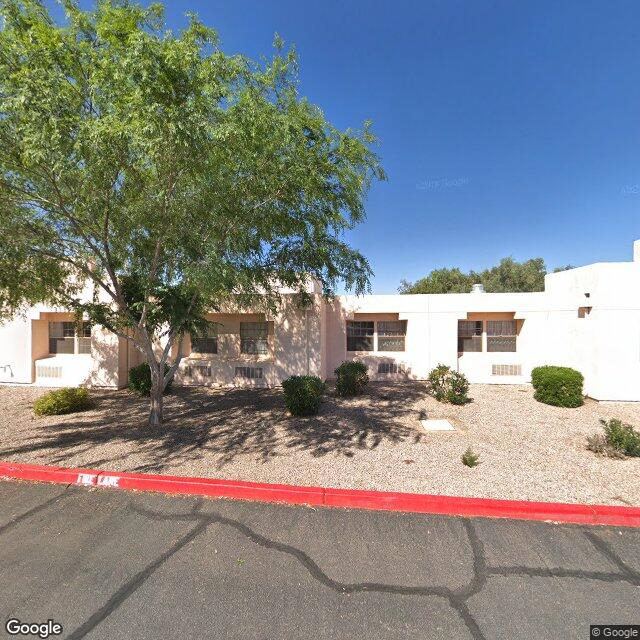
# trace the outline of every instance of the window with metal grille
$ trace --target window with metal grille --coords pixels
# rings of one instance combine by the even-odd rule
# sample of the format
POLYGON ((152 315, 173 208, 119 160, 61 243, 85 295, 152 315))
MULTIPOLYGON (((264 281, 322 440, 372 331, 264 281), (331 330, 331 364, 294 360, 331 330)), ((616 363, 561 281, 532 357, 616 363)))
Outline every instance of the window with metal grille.
POLYGON ((517 328, 515 320, 489 320, 487 323, 487 352, 516 352, 516 334, 517 328))
POLYGON ((482 321, 458 320, 458 352, 482 352, 482 321))
POLYGON ((378 374, 393 374, 404 373, 404 369, 402 365, 397 363, 387 362, 382 362, 378 364, 378 374))
POLYGON ((235 377, 239 377, 249 379, 262 379, 263 375, 263 369, 260 367, 235 367, 235 377))
POLYGON ((208 328, 206 335, 197 337, 192 337, 191 342, 191 352, 197 354, 217 354, 218 350, 218 325, 211 323, 208 328))
POLYGON ((374 341, 374 321, 347 321, 347 351, 373 351, 374 341))
POLYGON ((248 354, 264 355, 268 354, 268 326, 267 322, 240 322, 241 353, 248 354))
POLYGON ((62 322, 49 322, 49 354, 91 354, 91 325, 87 323, 83 323, 80 330, 76 335, 76 323, 71 321, 66 321, 62 322))
POLYGON ((395 321, 379 321, 377 324, 378 342, 377 351, 405 351, 405 340, 407 323, 406 320, 399 320, 395 321))

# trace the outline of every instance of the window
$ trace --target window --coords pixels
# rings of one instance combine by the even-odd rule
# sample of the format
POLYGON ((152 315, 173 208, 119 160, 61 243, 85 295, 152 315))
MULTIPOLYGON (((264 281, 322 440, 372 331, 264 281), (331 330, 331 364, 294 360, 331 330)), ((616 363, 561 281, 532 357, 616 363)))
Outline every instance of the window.
POLYGON ((263 369, 260 367, 235 367, 235 376, 248 379, 262 379, 263 375, 263 369))
POLYGON ((482 352, 482 321, 458 320, 458 352, 482 352))
POLYGON ((49 354, 91 354, 91 325, 87 323, 83 323, 80 330, 76 336, 76 323, 72 321, 67 321, 63 322, 49 322, 49 354))
POLYGON ((191 341, 191 352, 197 354, 217 354, 218 348, 218 325, 211 323, 208 328, 206 335, 198 337, 193 337, 191 341))
POLYGON ((495 321, 489 320, 487 323, 487 352, 516 352, 516 320, 499 320, 495 321))
POLYGON ((347 321, 347 351, 373 351, 374 341, 374 321, 347 321))
POLYGON ((78 334, 78 353, 83 354, 91 354, 91 325, 88 323, 83 323, 80 331, 78 334))
POLYGON ((248 354, 264 355, 268 354, 268 326, 266 322, 240 322, 241 353, 248 354))
POLYGON ((378 351, 405 351, 405 342, 406 328, 407 324, 405 320, 397 321, 380 321, 377 323, 378 339, 378 351))

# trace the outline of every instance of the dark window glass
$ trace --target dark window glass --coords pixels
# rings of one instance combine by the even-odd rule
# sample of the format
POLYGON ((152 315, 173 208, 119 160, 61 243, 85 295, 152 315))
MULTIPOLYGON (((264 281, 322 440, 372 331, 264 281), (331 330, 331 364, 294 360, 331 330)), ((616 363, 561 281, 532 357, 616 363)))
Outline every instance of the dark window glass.
POLYGON ((75 325, 74 322, 49 322, 49 353, 54 354, 74 354, 75 325))
POLYGON ((264 355, 268 354, 268 326, 266 322, 240 322, 241 353, 246 354, 264 355))
POLYGON ((378 351, 405 351, 405 339, 407 322, 403 319, 398 321, 380 321, 377 323, 378 337, 378 351))
POLYGON ((374 321, 347 321, 347 351, 373 351, 374 333, 374 321))
MULTIPOLYGON (((75 349, 76 333, 76 323, 66 321, 64 322, 49 322, 49 353, 54 354, 72 354, 76 353, 75 349)), ((77 335, 77 353, 82 354, 91 354, 91 332, 92 326, 88 323, 83 323, 77 335)))
POLYGON ((458 320, 458 352, 482 352, 482 321, 478 321, 458 320))
POLYGON ((192 338, 191 345, 191 352, 199 354, 217 354, 218 348, 218 344, 217 325, 210 325, 206 336, 192 338))

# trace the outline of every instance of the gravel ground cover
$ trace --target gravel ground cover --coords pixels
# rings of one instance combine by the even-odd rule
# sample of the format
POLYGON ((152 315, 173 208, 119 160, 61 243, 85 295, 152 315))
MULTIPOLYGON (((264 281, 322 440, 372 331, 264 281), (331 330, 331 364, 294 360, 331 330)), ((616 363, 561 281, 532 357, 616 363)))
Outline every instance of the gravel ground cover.
POLYGON ((640 427, 640 404, 587 402, 578 409, 555 408, 536 402, 529 386, 470 385, 473 402, 463 407, 443 405, 426 395, 423 382, 371 383, 363 396, 343 400, 329 390, 318 417, 292 418, 286 414, 280 389, 232 389, 176 388, 166 399, 166 424, 159 430, 146 426, 147 403, 125 391, 92 391, 96 407, 74 415, 35 418, 32 411, 33 400, 47 390, 41 388, 0 386, 0 460, 47 464, 296 484, 498 498, 628 505, 640 505, 640 459, 615 460, 596 456, 585 448, 586 436, 600 429, 598 418, 618 417, 640 427), (456 432, 424 432, 419 421, 424 417, 449 419, 456 427, 456 432), (459 458, 468 446, 480 455, 481 465, 472 469, 465 467, 459 458))

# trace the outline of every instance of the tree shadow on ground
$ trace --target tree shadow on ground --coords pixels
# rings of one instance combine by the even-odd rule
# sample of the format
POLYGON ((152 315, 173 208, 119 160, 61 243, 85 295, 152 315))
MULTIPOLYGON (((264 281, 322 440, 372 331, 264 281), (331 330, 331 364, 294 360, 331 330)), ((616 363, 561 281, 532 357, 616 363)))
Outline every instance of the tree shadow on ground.
POLYGON ((69 416, 49 418, 45 423, 39 420, 27 421, 3 440, 0 457, 62 465, 73 459, 73 464, 94 467, 116 465, 120 470, 157 471, 179 467, 198 472, 211 468, 220 469, 239 456, 250 456, 261 463, 300 451, 315 457, 329 454, 351 457, 359 451, 375 449, 382 444, 391 444, 407 441, 419 442, 421 438, 417 423, 419 412, 415 405, 425 397, 424 385, 417 381, 386 383, 370 383, 364 395, 353 398, 338 398, 330 388, 318 416, 295 418, 286 413, 281 389, 242 389, 176 388, 165 400, 165 424, 160 428, 151 428, 146 424, 148 407, 147 400, 137 398, 126 391, 95 391, 96 407, 91 411, 69 416))

